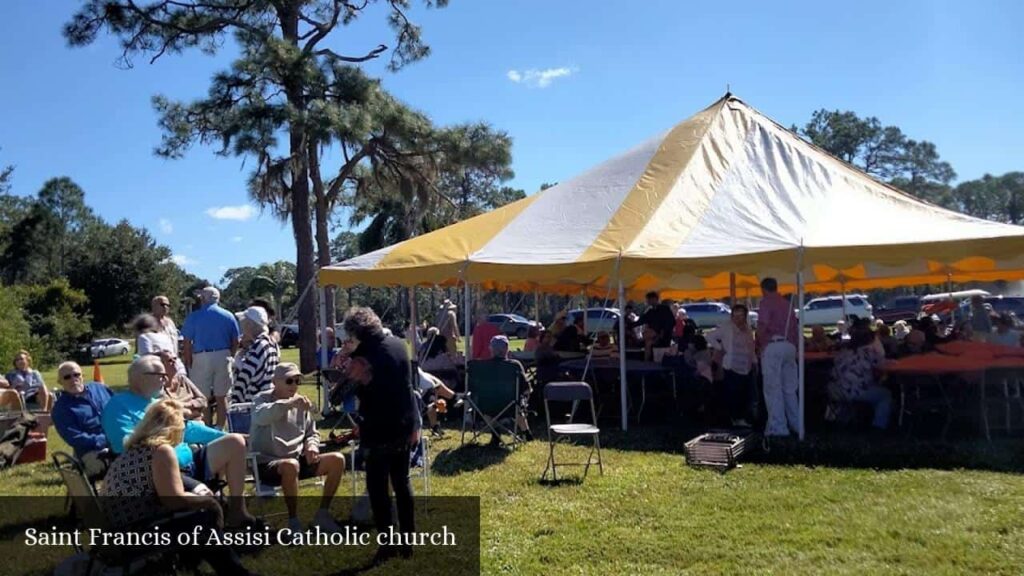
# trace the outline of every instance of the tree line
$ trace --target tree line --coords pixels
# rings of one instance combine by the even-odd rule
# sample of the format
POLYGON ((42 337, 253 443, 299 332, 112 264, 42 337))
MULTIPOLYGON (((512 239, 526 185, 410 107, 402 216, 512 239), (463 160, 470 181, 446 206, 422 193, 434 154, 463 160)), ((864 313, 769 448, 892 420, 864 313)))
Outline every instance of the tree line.
POLYGON ((10 358, 18 348, 31 349, 38 363, 46 365, 74 355, 80 346, 94 336, 114 336, 126 333, 126 326, 137 313, 150 308, 150 299, 157 294, 167 294, 173 304, 179 304, 188 287, 202 282, 172 262, 170 249, 157 243, 147 230, 133 226, 125 219, 111 225, 95 214, 85 201, 85 191, 68 177, 53 178, 45 182, 35 196, 18 196, 11 193, 13 166, 0 170, 0 352, 0 361, 10 358))
POLYGON ((885 126, 875 117, 861 117, 851 111, 818 109, 803 127, 792 126, 792 130, 831 154, 884 182, 888 183, 911 195, 940 206, 984 219, 1013 224, 1024 223, 1024 172, 1014 171, 997 176, 986 174, 980 178, 952 184, 957 175, 953 167, 941 158, 935 144, 928 141, 911 139, 897 126, 885 126))

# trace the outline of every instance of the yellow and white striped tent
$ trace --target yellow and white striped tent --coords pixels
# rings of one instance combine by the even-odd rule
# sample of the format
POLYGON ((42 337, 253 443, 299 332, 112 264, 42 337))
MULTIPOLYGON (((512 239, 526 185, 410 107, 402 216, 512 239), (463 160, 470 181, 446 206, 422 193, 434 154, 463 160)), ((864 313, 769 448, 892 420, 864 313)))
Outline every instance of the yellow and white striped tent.
POLYGON ((320 270, 320 285, 421 286, 469 283, 489 288, 567 293, 605 294, 620 281, 632 296, 654 288, 676 297, 709 297, 729 294, 731 273, 742 293, 756 294, 758 277, 777 277, 784 291, 792 291, 798 268, 804 271, 806 291, 834 291, 905 285, 1024 278, 1024 227, 985 221, 927 204, 877 181, 806 142, 729 94, 666 132, 563 183, 496 210, 320 270))
MULTIPOLYGON (((582 290, 607 297, 617 287, 621 307, 627 292, 635 297, 650 289, 660 289, 663 296, 699 298, 728 294, 733 284, 740 295, 757 294, 759 277, 774 276, 783 292, 797 292, 801 305, 804 291, 836 291, 907 285, 1024 279, 1024 227, 995 223, 930 205, 877 181, 810 144, 729 94, 666 132, 570 180, 500 209, 320 270, 320 285, 418 286, 464 284, 490 288, 577 294, 582 290)), ((620 387, 622 428, 627 428, 626 387, 620 387)), ((801 438, 803 433, 804 370, 800 361, 801 438)), ((625 355, 621 354, 620 379, 627 379, 625 355)))

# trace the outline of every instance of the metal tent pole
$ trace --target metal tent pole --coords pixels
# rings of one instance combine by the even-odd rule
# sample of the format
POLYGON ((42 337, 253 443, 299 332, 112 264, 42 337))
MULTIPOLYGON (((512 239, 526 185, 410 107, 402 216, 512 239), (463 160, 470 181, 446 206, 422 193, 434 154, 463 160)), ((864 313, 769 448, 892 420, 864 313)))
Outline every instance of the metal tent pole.
POLYGON ((416 290, 414 286, 410 286, 408 289, 410 304, 410 319, 411 345, 412 357, 418 360, 419 356, 418 341, 418 324, 416 298, 416 290))
MULTIPOLYGON (((327 330, 326 287, 320 287, 319 294, 320 299, 318 309, 319 314, 320 338, 319 368, 322 370, 328 366, 328 341, 327 330)), ((318 372, 317 381, 317 406, 319 410, 323 405, 322 376, 318 372)))
POLYGON ((805 435, 805 349, 804 326, 805 319, 804 300, 803 247, 802 244, 798 251, 797 289, 799 317, 798 330, 798 392, 799 414, 799 439, 804 441, 805 435))
POLYGON ((618 325, 619 357, 620 387, 621 423, 621 427, 624 432, 628 429, 627 392, 626 347, 625 339, 626 329, 625 323, 626 319, 624 314, 625 306, 625 296, 623 283, 620 277, 618 284, 618 307, 620 314, 618 325))

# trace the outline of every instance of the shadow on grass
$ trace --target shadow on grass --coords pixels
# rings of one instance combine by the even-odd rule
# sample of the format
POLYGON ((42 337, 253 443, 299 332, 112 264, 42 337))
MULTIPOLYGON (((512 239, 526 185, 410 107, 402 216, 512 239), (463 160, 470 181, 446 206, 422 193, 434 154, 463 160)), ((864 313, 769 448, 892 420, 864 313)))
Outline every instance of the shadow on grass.
POLYGON ((1024 439, 1016 438, 995 439, 990 442, 983 440, 967 440, 951 441, 908 439, 897 437, 873 437, 832 432, 809 437, 807 441, 787 440, 774 444, 768 454, 758 450, 746 461, 760 464, 885 470, 920 469, 956 470, 961 469, 1024 474, 1024 439))
POLYGON ((579 486, 583 484, 585 479, 582 474, 576 475, 571 475, 560 478, 556 480, 550 479, 539 479, 535 481, 537 485, 550 488, 556 488, 562 486, 579 486))
POLYGON ((502 463, 512 453, 510 448, 490 446, 468 443, 457 448, 444 450, 435 455, 431 465, 432 473, 441 476, 454 476, 464 472, 477 471, 502 463))

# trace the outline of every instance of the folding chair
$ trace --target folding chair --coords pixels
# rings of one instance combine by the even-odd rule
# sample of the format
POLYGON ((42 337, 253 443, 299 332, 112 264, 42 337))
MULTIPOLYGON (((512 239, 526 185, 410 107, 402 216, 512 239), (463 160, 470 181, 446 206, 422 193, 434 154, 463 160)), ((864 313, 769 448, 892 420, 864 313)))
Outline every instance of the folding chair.
POLYGON ((564 466, 569 465, 585 466, 584 473, 585 478, 591 464, 596 463, 603 476, 603 469, 599 438, 600 430, 597 425, 596 412, 594 406, 593 393, 589 385, 584 382, 553 382, 546 385, 543 392, 548 434, 549 455, 542 479, 546 481, 550 469, 552 480, 557 481, 557 464, 555 460, 555 448, 556 440, 560 437, 570 437, 591 436, 593 440, 592 448, 585 463, 560 463, 564 466), (582 423, 551 424, 551 413, 549 405, 550 401, 561 402, 572 402, 575 408, 577 402, 588 402, 590 406, 591 424, 582 423), (596 451, 597 457, 596 462, 592 459, 596 451))
MULTIPOLYGON (((74 519, 79 522, 84 530, 97 529, 108 532, 111 528, 109 520, 94 489, 85 472, 84 467, 78 459, 64 452, 56 452, 51 458, 67 489, 67 495, 73 507, 74 519)), ((149 546, 75 546, 76 552, 88 552, 89 562, 84 574, 92 574, 94 564, 98 561, 105 567, 121 567, 124 574, 129 572, 134 564, 173 551, 173 547, 149 546)), ((155 519, 147 525, 134 528, 140 532, 155 530, 157 526, 161 526, 170 518, 179 518, 201 513, 197 511, 186 511, 155 519)))
POLYGON ((521 441, 516 432, 516 421, 519 416, 526 417, 520 402, 520 368, 515 363, 497 362, 492 360, 468 361, 468 386, 464 401, 465 410, 460 443, 465 444, 466 424, 470 423, 473 442, 487 430, 500 439, 502 432, 512 435, 511 447, 516 447, 521 441), (477 415, 483 423, 483 428, 477 428, 477 415))

